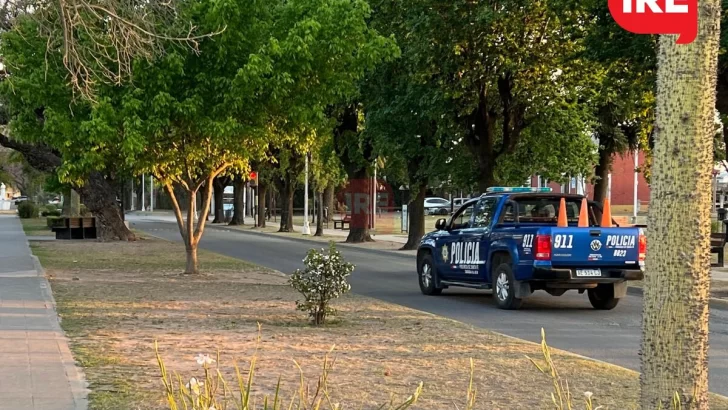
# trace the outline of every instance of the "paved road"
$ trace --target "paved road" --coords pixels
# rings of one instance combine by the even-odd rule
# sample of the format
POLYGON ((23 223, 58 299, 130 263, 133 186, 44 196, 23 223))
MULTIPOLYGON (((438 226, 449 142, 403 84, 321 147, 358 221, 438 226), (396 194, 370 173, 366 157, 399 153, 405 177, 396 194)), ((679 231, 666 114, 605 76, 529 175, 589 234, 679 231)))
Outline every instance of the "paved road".
MULTIPOLYGON (((440 297, 421 296, 415 274, 414 257, 350 247, 339 247, 345 257, 357 267, 350 280, 353 292, 436 314, 519 338, 539 342, 541 326, 546 330, 547 340, 551 346, 639 371, 639 347, 641 331, 641 297, 627 295, 613 311, 597 311, 592 309, 585 295, 569 292, 560 297, 554 297, 540 291, 525 301, 523 308, 518 311, 505 311, 496 309, 488 292, 463 289, 447 289, 440 297)), ((206 230, 200 247, 288 273, 301 267, 306 251, 312 247, 311 242, 256 233, 215 228, 206 230)), ((728 395, 728 311, 712 310, 711 314, 710 357, 710 389, 718 394, 728 395)), ((180 236, 175 224, 148 220, 134 220, 134 227, 166 239, 180 241, 180 236)))

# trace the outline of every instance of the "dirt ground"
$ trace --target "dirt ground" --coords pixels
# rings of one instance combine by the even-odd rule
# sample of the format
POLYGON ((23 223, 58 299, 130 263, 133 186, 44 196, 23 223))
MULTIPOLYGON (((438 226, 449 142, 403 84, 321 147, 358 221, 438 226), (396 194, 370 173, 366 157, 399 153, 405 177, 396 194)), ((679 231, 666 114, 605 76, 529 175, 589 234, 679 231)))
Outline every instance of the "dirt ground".
MULTIPOLYGON (((285 276, 224 256, 200 252, 203 276, 179 276, 184 264, 184 249, 179 245, 150 238, 133 243, 62 242, 33 242, 33 250, 47 271, 65 330, 69 336, 76 359, 82 365, 91 389, 91 409, 165 409, 153 344, 156 340, 168 370, 180 372, 183 380, 202 374, 194 356, 220 352, 221 371, 233 382, 232 365, 236 360, 245 371, 253 354, 258 358, 254 388, 259 404, 263 396, 272 392, 280 376, 284 398, 292 396, 298 388, 300 375, 294 360, 302 367, 309 387, 314 388, 325 356, 333 346, 335 363, 328 379, 333 400, 349 408, 372 409, 390 401, 392 395, 402 402, 423 381, 424 390, 414 409, 465 409, 470 359, 475 361, 474 386, 478 394, 475 409, 549 409, 552 380, 538 371, 526 356, 541 358, 540 347, 429 314, 359 296, 348 295, 335 303, 339 313, 327 327, 310 327, 304 314, 295 310, 296 293, 287 286, 285 276)), ((638 395, 638 375, 632 371, 554 351, 554 359, 562 377, 567 378, 572 394, 580 399, 587 390, 594 393, 595 403, 606 409, 635 409, 638 395)), ((727 402, 716 402, 715 408, 726 408, 727 402)), ((577 408, 583 408, 583 402, 577 398, 577 408)))

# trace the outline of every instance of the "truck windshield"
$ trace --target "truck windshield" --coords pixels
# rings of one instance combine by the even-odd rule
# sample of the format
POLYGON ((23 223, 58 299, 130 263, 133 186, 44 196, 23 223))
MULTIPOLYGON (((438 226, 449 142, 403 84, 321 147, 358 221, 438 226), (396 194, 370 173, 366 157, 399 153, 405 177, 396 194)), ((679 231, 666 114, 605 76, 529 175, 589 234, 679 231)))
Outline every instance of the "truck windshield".
MULTIPOLYGON (((518 206, 518 219, 520 223, 557 224, 558 211, 561 197, 538 197, 530 198, 526 197, 514 199, 518 206)), ((566 198, 566 210, 567 218, 569 223, 577 223, 578 221, 581 203, 581 199, 573 198, 566 198)), ((515 217, 512 204, 507 204, 502 221, 504 223, 511 223, 515 222, 515 217)), ((589 212, 590 226, 595 220, 592 210, 590 208, 589 212)))

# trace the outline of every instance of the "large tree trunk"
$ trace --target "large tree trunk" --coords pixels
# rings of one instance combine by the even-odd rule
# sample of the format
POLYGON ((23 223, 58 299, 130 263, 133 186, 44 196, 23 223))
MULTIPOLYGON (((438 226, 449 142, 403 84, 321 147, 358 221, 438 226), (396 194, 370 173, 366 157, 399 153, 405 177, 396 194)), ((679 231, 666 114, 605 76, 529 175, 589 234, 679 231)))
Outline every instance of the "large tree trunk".
POLYGON ((102 240, 116 240, 131 241, 136 239, 135 235, 127 228, 122 219, 120 210, 116 202, 116 191, 114 188, 114 184, 106 180, 102 174, 98 172, 92 172, 83 186, 76 189, 83 203, 87 208, 96 218, 97 232, 97 236, 102 240))
POLYGON ((350 186, 356 186, 350 191, 353 196, 351 214, 350 230, 346 240, 347 243, 354 243, 373 242, 370 233, 370 206, 357 206, 357 203, 364 204, 370 204, 372 200, 370 180, 366 168, 359 170, 353 174, 353 178, 350 179, 350 186))
POLYGON ((325 221, 328 223, 332 221, 332 217, 334 213, 334 202, 335 188, 332 182, 326 188, 324 192, 324 205, 326 209, 325 221))
POLYGON ((268 187, 267 183, 263 183, 262 181, 258 181, 258 193, 257 216, 257 226, 262 228, 266 226, 266 203, 268 191, 268 187))
POLYGON ((284 178, 279 184, 279 188, 281 199, 281 215, 279 232, 294 232, 293 225, 293 199, 295 191, 295 186, 291 178, 284 178))
POLYGON ((146 195, 146 184, 144 184, 144 192, 142 182, 143 181, 142 177, 137 177, 135 183, 136 202, 135 204, 136 210, 144 211, 142 205, 146 206, 147 204, 146 198, 144 198, 146 195))
POLYGON ((416 250, 422 237, 425 235, 425 226, 424 203, 427 191, 427 183, 423 183, 419 185, 417 194, 413 200, 409 205, 408 210, 408 239, 406 244, 400 250, 416 250))
POLYGON ((219 224, 225 222, 224 208, 224 190, 228 182, 228 178, 224 177, 217 177, 213 182, 214 208, 214 218, 212 222, 214 224, 219 224))
POLYGON ((708 307, 710 280, 710 234, 711 184, 713 161, 714 116, 720 9, 720 0, 699 1, 699 35, 692 44, 675 45, 676 36, 661 35, 658 58, 654 157, 649 214, 648 248, 645 275, 641 364, 641 405, 642 409, 669 408, 675 394, 679 394, 685 409, 708 409, 708 307))
POLYGON ((358 126, 359 112, 356 104, 349 104, 344 110, 340 118, 340 122, 334 131, 334 137, 337 154, 343 165, 349 179, 349 192, 352 196, 352 202, 350 228, 346 243, 359 243, 373 241, 370 235, 369 206, 360 205, 372 200, 367 164, 373 163, 375 157, 373 144, 370 139, 363 137, 353 153, 351 144, 347 143, 348 139, 356 137, 359 133, 358 126))
POLYGON ((485 162, 480 165, 478 169, 479 170, 478 177, 478 186, 481 193, 485 193, 488 188, 498 185, 495 178, 495 166, 494 162, 488 159, 484 159, 485 162))
POLYGON ((241 177, 237 177, 235 181, 233 182, 234 186, 234 200, 233 215, 229 225, 244 225, 244 221, 245 207, 244 199, 246 183, 241 177))
POLYGON ((595 174, 596 180, 594 186, 594 191, 593 200, 602 204, 607 197, 608 193, 608 180, 613 161, 613 153, 607 149, 599 147, 599 161, 595 168, 595 174))
POLYGON ((324 193, 322 192, 317 192, 318 201, 319 205, 317 209, 316 231, 314 236, 323 236, 324 230, 323 232, 324 205, 323 207, 324 193))

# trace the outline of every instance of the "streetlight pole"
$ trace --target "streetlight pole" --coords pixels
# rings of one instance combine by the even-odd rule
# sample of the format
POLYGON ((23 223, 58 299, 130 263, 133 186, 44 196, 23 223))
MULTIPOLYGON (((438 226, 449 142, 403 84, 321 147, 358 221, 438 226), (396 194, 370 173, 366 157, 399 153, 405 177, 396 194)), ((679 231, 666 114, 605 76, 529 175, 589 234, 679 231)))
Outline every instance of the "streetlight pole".
POLYGON ((305 165, 304 198, 304 212, 303 231, 303 235, 310 235, 310 230, 308 216, 308 189, 309 185, 308 181, 309 177, 309 155, 310 154, 306 153, 305 158, 305 165))
POLYGON ((633 195, 634 199, 633 208, 633 213, 634 223, 636 223, 638 210, 638 174, 639 176, 638 169, 639 166, 638 161, 638 155, 639 151, 635 149, 634 154, 634 190, 633 195))
POLYGON ((145 210, 145 174, 143 174, 142 179, 142 193, 141 204, 142 212, 146 211, 145 210))
POLYGON ((152 175, 150 178, 150 211, 153 212, 154 210, 154 178, 152 175))

